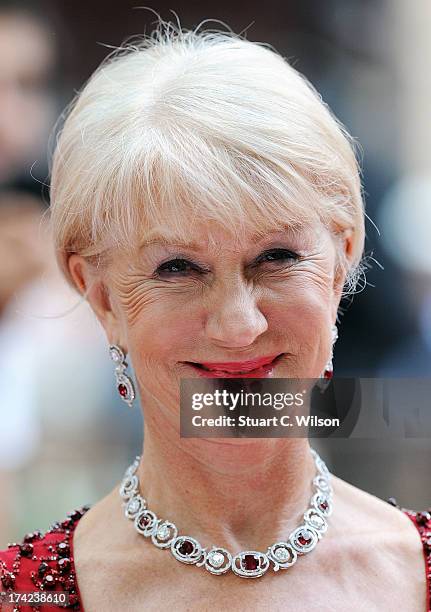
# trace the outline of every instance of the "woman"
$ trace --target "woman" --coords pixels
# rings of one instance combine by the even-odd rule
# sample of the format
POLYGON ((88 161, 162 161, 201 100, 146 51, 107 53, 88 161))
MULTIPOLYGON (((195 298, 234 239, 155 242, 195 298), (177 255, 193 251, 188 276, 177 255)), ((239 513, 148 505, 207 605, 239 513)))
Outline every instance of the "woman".
POLYGON ((143 452, 126 471, 122 484, 93 506, 80 508, 45 534, 28 534, 22 543, 2 552, 4 588, 69 592, 71 608, 85 611, 234 609, 309 610, 429 610, 424 555, 429 555, 430 514, 406 510, 385 502, 333 476, 305 438, 181 438, 179 434, 179 390, 181 378, 245 376, 295 378, 329 376, 339 303, 344 291, 352 290, 359 273, 364 240, 364 214, 359 173, 351 139, 304 77, 271 49, 229 34, 160 29, 141 43, 110 58, 96 71, 71 108, 55 150, 52 177, 52 219, 59 263, 66 277, 90 303, 106 333, 120 395, 131 405, 140 397, 145 416, 143 452), (128 375, 126 359, 134 365, 137 389, 128 375))

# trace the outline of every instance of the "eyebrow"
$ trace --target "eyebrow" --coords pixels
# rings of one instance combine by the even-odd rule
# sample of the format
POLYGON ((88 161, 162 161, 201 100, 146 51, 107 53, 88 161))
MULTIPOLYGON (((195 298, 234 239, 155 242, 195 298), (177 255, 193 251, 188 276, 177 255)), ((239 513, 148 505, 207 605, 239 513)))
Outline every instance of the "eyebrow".
MULTIPOLYGON (((169 237, 168 235, 158 234, 154 234, 153 238, 143 241, 140 245, 140 249, 144 249, 148 246, 155 245, 168 246, 172 246, 189 249, 197 251, 201 250, 203 248, 200 244, 193 242, 186 243, 174 237, 175 236, 169 237)), ((291 232, 293 228, 287 225, 286 226, 282 226, 277 230, 269 230, 267 234, 278 234, 284 232, 291 232)), ((255 232, 250 238, 251 243, 255 243, 260 240, 264 240, 268 236, 262 236, 260 232, 255 232)))
POLYGON ((155 235, 154 237, 148 240, 143 241, 140 245, 140 249, 143 249, 147 247, 152 245, 173 246, 184 248, 188 248, 194 250, 199 250, 202 246, 194 242, 186 243, 176 239, 177 238, 172 238, 172 239, 167 236, 161 235, 155 235))

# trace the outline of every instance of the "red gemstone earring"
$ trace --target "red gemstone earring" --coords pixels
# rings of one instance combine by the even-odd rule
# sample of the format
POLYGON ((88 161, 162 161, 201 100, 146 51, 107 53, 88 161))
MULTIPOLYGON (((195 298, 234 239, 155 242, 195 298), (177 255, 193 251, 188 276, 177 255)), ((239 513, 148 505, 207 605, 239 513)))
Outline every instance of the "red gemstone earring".
POLYGON ((332 325, 332 341, 331 352, 330 357, 319 379, 324 379, 318 383, 319 387, 322 393, 329 385, 330 381, 333 377, 333 348, 338 337, 338 330, 336 325, 332 325))
POLYGON ((125 355, 121 348, 116 345, 111 345, 109 348, 110 356, 115 365, 115 373, 117 385, 117 389, 122 399, 131 407, 135 398, 135 391, 133 383, 130 377, 125 372, 128 365, 125 359, 125 355))

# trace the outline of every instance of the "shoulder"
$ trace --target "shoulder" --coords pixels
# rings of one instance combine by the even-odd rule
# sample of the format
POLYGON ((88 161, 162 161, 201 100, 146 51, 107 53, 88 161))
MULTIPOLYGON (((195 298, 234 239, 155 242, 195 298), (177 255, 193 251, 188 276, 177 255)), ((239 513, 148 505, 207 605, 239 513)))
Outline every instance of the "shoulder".
POLYGON ((77 589, 73 560, 73 531, 81 518, 90 507, 84 506, 69 513, 63 521, 54 523, 45 533, 39 530, 25 535, 21 542, 8 544, 8 548, 0 551, 0 590, 8 592, 46 592, 67 591, 69 595, 69 609, 79 609, 79 593, 77 589))
POLYGON ((387 609, 395 609, 394 602, 398 597, 402 604, 398 609, 418 609, 417 602, 428 596, 431 588, 429 576, 431 568, 429 551, 427 541, 431 536, 429 511, 419 512, 400 506, 394 498, 381 499, 334 476, 334 510, 331 522, 332 531, 327 534, 332 539, 334 554, 341 549, 341 557, 345 563, 350 562, 358 580, 372 584, 374 579, 378 580, 379 588, 387 594, 391 602, 387 609))
POLYGON ((399 509, 402 513, 408 517, 415 527, 419 534, 423 547, 424 554, 428 562, 429 568, 429 578, 431 578, 431 506, 425 510, 417 511, 413 510, 413 509, 400 506, 394 498, 389 498, 387 501, 392 505, 399 509))
POLYGON ((333 477, 334 483, 334 489, 337 494, 336 499, 338 508, 342 517, 353 518, 358 532, 374 536, 379 533, 385 535, 393 542, 397 539, 397 535, 402 537, 406 534, 413 534, 413 541, 418 541, 412 522, 422 536, 431 535, 431 508, 423 511, 418 511, 401 506, 395 498, 382 499, 355 486, 337 477, 333 477))
POLYGON ((429 517, 429 512, 418 512, 402 507, 392 498, 385 500, 334 477, 334 515, 333 530, 338 536, 349 534, 348 540, 355 543, 356 548, 362 548, 366 557, 372 549, 375 568, 379 563, 381 567, 396 573, 401 571, 417 573, 423 581, 423 541, 418 536, 418 528, 423 521, 422 534, 428 533, 429 517))

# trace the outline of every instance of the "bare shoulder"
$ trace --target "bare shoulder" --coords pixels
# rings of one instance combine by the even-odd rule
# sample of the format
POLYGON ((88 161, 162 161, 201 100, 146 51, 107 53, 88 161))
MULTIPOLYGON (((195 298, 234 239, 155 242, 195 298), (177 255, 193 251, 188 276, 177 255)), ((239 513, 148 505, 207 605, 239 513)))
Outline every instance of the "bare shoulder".
POLYGON ((149 546, 139 546, 142 542, 136 531, 130 528, 129 522, 124 520, 123 509, 118 499, 118 491, 115 489, 92 507, 80 521, 75 531, 73 543, 75 571, 84 609, 88 612, 97 612, 102 609, 106 612, 116 612, 120 609, 137 610, 142 609, 142 596, 148 584, 148 595, 157 582, 157 576, 160 572, 159 559, 156 553, 160 551, 149 546))
POLYGON ((368 535, 376 537, 379 533, 383 537, 387 535, 393 537, 397 534, 402 537, 407 536, 407 540, 417 543, 419 539, 417 531, 412 522, 403 511, 384 500, 357 487, 333 475, 332 479, 334 491, 334 512, 340 525, 344 527, 348 524, 353 534, 357 533, 363 536, 368 535))
POLYGON ((414 609, 418 602, 425 601, 426 593, 425 565, 424 560, 423 547, 418 530, 408 516, 402 510, 375 496, 333 476, 334 498, 334 511, 331 518, 332 544, 336 543, 339 538, 343 539, 344 544, 338 548, 338 561, 352 567, 352 561, 356 568, 364 568, 357 576, 364 581, 364 587, 395 593, 399 602, 403 602, 404 609, 414 609))

